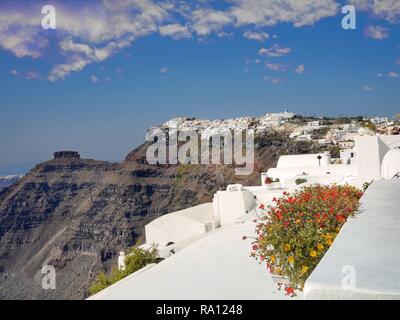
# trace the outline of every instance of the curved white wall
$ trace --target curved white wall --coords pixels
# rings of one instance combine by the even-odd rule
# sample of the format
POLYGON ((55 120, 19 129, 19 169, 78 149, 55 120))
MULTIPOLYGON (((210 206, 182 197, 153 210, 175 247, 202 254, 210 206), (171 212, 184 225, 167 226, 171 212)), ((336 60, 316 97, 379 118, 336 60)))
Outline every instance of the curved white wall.
POLYGON ((207 227, 208 222, 214 222, 213 203, 206 203, 201 205, 190 208, 165 215, 153 221, 145 226, 146 244, 150 244, 155 243, 162 247, 166 245, 170 242, 176 243, 200 234, 203 234, 211 230, 207 227))

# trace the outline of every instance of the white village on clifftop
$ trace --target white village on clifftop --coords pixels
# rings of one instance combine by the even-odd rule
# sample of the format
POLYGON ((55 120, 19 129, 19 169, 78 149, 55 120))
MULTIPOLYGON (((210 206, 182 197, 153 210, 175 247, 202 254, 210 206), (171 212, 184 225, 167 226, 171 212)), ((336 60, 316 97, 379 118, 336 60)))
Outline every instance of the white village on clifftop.
MULTIPOLYGON (((323 146, 333 146, 337 148, 336 156, 329 151, 316 154, 281 155, 276 166, 261 174, 259 186, 230 185, 214 194, 213 201, 179 211, 166 214, 146 225, 145 230, 146 242, 142 248, 148 248, 156 244, 162 261, 156 264, 150 264, 89 298, 94 300, 111 299, 205 299, 209 300, 226 299, 238 300, 255 299, 265 300, 272 299, 400 299, 400 196, 400 127, 388 118, 352 119, 343 122, 322 118, 305 119, 287 111, 256 118, 247 117, 229 120, 217 120, 213 121, 184 118, 174 119, 162 125, 180 130, 209 130, 215 132, 224 129, 248 128, 253 126, 258 133, 270 129, 288 132, 293 139, 311 141, 323 146), (256 237, 256 224, 263 216, 262 208, 273 204, 274 199, 311 185, 349 185, 362 189, 365 183, 371 183, 361 197, 357 215, 348 219, 321 260, 305 281, 303 290, 290 297, 280 290, 273 276, 267 272, 265 264, 249 257, 252 243, 250 237, 256 237), (354 273, 353 287, 344 285, 347 269, 354 273)), ((125 269, 125 253, 121 252, 118 263, 120 269, 125 269)))

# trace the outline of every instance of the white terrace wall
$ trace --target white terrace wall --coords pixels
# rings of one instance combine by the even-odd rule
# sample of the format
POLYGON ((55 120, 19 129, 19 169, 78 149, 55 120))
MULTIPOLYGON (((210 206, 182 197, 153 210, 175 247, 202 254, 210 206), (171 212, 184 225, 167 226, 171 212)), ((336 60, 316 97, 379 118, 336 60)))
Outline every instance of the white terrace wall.
POLYGON ((305 178, 307 181, 315 183, 317 182, 326 183, 343 183, 350 177, 355 176, 355 169, 353 165, 336 164, 322 167, 301 167, 279 168, 270 168, 267 172, 268 176, 274 179, 279 179, 283 188, 295 186, 295 180, 298 178, 305 178), (303 175, 304 172, 307 175, 303 175))
POLYGON ((324 157, 324 153, 319 153, 321 154, 313 154, 291 155, 282 155, 279 159, 276 168, 287 168, 308 167, 318 167, 320 166, 320 162, 318 158, 316 157, 321 156, 321 166, 322 164, 322 158, 324 157))
POLYGON ((213 201, 214 211, 221 226, 231 222, 249 212, 256 206, 256 202, 253 195, 250 191, 246 190, 240 191, 218 191, 214 196, 213 201))
POLYGON ((359 182, 368 182, 372 180, 376 180, 381 178, 381 166, 383 159, 385 155, 390 149, 386 143, 378 136, 360 136, 355 139, 355 155, 356 175, 359 182))
POLYGON ((209 225, 210 223, 214 225, 213 203, 206 203, 194 207, 161 216, 160 218, 154 220, 145 226, 146 244, 150 244, 155 243, 162 247, 167 245, 170 242, 176 243, 187 239, 197 235, 206 233, 212 230, 209 225))

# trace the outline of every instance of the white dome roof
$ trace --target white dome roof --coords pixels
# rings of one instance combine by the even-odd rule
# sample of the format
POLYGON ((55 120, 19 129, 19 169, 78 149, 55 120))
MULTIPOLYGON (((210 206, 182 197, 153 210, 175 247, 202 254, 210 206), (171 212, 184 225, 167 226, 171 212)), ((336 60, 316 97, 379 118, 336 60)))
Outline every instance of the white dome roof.
POLYGON ((400 149, 392 149, 386 153, 383 159, 381 167, 381 172, 382 178, 386 179, 390 179, 395 175, 400 172, 400 149))

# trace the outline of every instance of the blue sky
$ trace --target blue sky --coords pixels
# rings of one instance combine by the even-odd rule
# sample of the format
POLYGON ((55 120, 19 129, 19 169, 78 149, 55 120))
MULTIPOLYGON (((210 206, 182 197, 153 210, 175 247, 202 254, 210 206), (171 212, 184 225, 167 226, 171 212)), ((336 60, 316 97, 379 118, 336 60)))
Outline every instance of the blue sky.
POLYGON ((11 164, 42 161, 50 158, 53 151, 64 149, 79 150, 84 157, 116 161, 121 161, 129 151, 143 141, 148 127, 182 115, 204 118, 225 118, 256 115, 287 109, 297 113, 311 115, 392 115, 400 111, 400 77, 400 2, 392 0, 352 1, 357 10, 357 30, 341 29, 341 2, 332 0, 264 0, 202 1, 198 2, 134 0, 100 1, 4 1, 0 5, 0 167, 11 164), (52 3, 56 9, 57 30, 42 30, 41 25, 41 7, 52 3))

